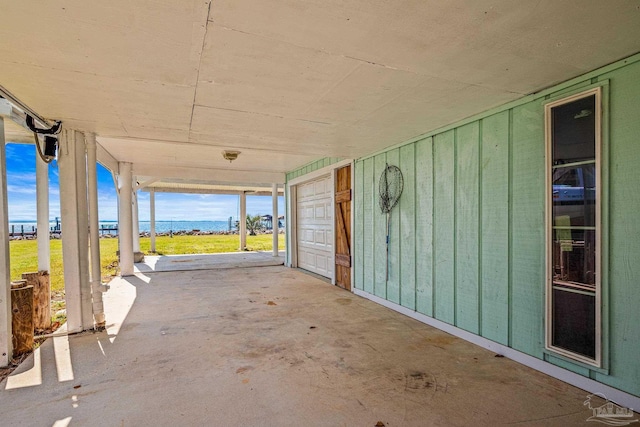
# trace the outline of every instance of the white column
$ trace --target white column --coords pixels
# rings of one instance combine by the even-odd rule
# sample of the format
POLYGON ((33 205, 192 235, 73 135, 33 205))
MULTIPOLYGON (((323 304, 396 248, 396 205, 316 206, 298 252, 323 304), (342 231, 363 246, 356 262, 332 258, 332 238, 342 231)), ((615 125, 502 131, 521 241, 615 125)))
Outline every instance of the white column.
POLYGON ((49 222, 49 184, 48 169, 49 165, 43 161, 37 153, 35 154, 36 163, 36 189, 37 211, 37 236, 38 268, 39 271, 50 271, 50 245, 49 222))
POLYGON ((156 236, 155 229, 155 192, 152 188, 149 193, 150 199, 150 251, 155 254, 156 249, 155 240, 156 236))
POLYGON ((104 307, 102 297, 103 290, 101 276, 100 249, 99 229, 97 171, 97 160, 96 155, 97 145, 95 133, 86 133, 86 139, 87 161, 89 206, 90 254, 91 267, 90 272, 94 319, 97 327, 103 327, 105 323, 104 307))
POLYGON ((136 181, 134 177, 132 183, 132 187, 133 191, 132 196, 132 230, 133 248, 133 252, 136 253, 140 252, 140 243, 139 220, 139 213, 137 197, 136 181))
POLYGON ((68 329, 74 331, 93 328, 92 298, 89 277, 89 261, 87 183, 86 158, 84 138, 82 133, 71 130, 64 130, 61 136, 58 159, 60 188, 60 203, 62 234, 62 245, 64 268, 65 293, 68 329))
POLYGON ((278 239, 279 235, 278 218, 278 186, 275 182, 272 186, 272 229, 273 237, 272 235, 273 256, 276 257, 278 256, 278 239))
POLYGON ((9 239, 7 190, 6 171, 6 157, 4 123, 4 119, 0 116, 0 366, 3 367, 7 366, 12 357, 11 303, 10 284, 10 262, 9 239))
POLYGON ((239 228, 240 242, 240 246, 239 250, 242 251, 246 249, 246 195, 244 191, 240 193, 240 207, 239 228))
POLYGON ((121 276, 128 276, 133 275, 134 271, 133 240, 132 201, 132 164, 127 162, 119 162, 119 177, 118 181, 119 189, 118 219, 119 229, 118 233, 119 239, 120 265, 121 276))

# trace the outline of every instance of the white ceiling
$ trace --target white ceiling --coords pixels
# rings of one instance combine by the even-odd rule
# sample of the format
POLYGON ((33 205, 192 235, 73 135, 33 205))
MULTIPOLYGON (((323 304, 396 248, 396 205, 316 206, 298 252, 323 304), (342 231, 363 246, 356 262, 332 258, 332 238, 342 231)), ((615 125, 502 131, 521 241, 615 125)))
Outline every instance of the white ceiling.
POLYGON ((3 3, 0 15, 0 83, 45 118, 63 120, 65 128, 96 132, 101 145, 117 160, 133 162, 137 175, 240 182, 281 182, 285 172, 322 157, 357 158, 570 78, 640 51, 640 3, 636 1, 542 1, 336 0, 215 0, 113 0, 106 2, 24 0, 3 3), (225 161, 219 153, 226 148, 243 152, 233 164, 225 161))

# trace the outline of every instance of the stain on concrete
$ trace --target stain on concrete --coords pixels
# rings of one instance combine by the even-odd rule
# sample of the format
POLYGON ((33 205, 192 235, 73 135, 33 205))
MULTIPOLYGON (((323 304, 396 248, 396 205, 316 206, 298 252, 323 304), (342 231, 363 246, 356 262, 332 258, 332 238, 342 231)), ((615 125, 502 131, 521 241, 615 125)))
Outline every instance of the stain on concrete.
POLYGON ((417 390, 430 388, 435 387, 435 378, 430 374, 422 372, 414 372, 416 371, 406 374, 406 383, 408 389, 417 390))
POLYGON ((429 344, 437 347, 442 348, 449 346, 453 344, 461 341, 460 339, 450 335, 442 333, 426 338, 424 341, 429 344))
POLYGON ((351 348, 352 346, 349 342, 343 339, 338 339, 334 341, 334 346, 340 348, 351 348))

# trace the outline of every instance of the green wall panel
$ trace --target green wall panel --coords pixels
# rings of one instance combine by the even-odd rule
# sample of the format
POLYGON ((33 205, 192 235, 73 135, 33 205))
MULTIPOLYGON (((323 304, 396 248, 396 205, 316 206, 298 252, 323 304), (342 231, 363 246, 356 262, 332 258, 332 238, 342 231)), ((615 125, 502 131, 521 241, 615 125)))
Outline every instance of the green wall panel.
MULTIPOLYGON (((392 211, 390 216, 389 233, 389 244, 388 259, 389 270, 387 286, 387 300, 400 304, 400 283, 401 269, 405 267, 400 261, 400 210, 398 205, 392 211)), ((387 164, 399 166, 400 160, 400 156, 399 149, 395 149, 387 152, 387 164)))
POLYGON ((435 279, 435 304, 434 315, 438 319, 451 324, 455 324, 454 289, 454 188, 454 132, 450 131, 439 135, 434 138, 434 178, 435 182, 434 199, 434 245, 435 261, 434 265, 435 279))
POLYGON ((288 171, 285 175, 287 182, 298 177, 322 168, 329 166, 338 162, 342 160, 342 158, 332 157, 325 157, 302 166, 292 171, 288 171))
POLYGON ((352 247, 354 275, 354 287, 361 290, 364 290, 364 248, 367 246, 364 241, 364 196, 364 173, 363 162, 358 162, 354 164, 354 169, 352 172, 354 175, 354 188, 352 192, 353 207, 354 229, 352 232, 352 247))
POLYGON ((374 274, 375 270, 374 251, 374 217, 375 213, 374 180, 374 158, 369 158, 362 161, 363 167, 362 197, 363 203, 362 213, 363 223, 363 234, 362 238, 363 244, 363 287, 365 291, 373 294, 375 281, 374 274))
POLYGON ((590 372, 588 368, 574 364, 564 359, 559 357, 555 357, 549 354, 545 354, 545 360, 558 366, 568 370, 575 373, 588 377, 590 372))
POLYGON ((609 225, 608 229, 609 243, 609 259, 608 278, 602 278, 608 282, 609 322, 608 340, 611 370, 608 376, 596 374, 597 379, 610 385, 627 390, 640 397, 640 193, 638 186, 640 179, 640 62, 602 77, 611 79, 610 89, 609 154, 609 225))
POLYGON ((433 227, 433 172, 432 137, 419 141, 415 144, 416 162, 415 178, 416 198, 416 273, 416 311, 431 316, 433 315, 433 243, 432 235, 433 227))
POLYGON ((502 112, 483 119, 481 136, 482 152, 482 239, 481 243, 482 271, 482 315, 481 334, 485 337, 503 344, 508 344, 508 254, 508 196, 509 184, 508 169, 509 131, 509 112, 502 112))
POLYGON ((479 333, 478 274, 479 242, 479 123, 475 122, 457 129, 456 135, 456 213, 456 326, 471 332, 479 333))
POLYGON ((400 274, 400 280, 401 286, 400 301, 401 305, 415 310, 416 306, 416 250, 415 221, 416 217, 415 188, 415 144, 409 144, 400 148, 400 161, 399 166, 403 174, 404 182, 404 190, 397 210, 400 218, 400 259, 402 260, 400 274))
POLYGON ((541 358, 544 345, 544 329, 541 321, 544 317, 544 270, 545 266, 544 251, 545 240, 544 229, 544 193, 545 177, 544 147, 540 136, 544 134, 543 106, 537 102, 513 108, 512 119, 512 220, 511 262, 512 274, 512 307, 511 311, 512 347, 531 355, 541 358))
POLYGON ((374 157, 374 164, 372 182, 374 186, 373 199, 373 207, 372 211, 374 222, 374 259, 375 279, 374 291, 375 295, 383 298, 387 298, 387 289, 386 270, 387 262, 386 239, 386 217, 381 212, 378 204, 379 178, 385 167, 387 158, 385 154, 381 154, 374 157))

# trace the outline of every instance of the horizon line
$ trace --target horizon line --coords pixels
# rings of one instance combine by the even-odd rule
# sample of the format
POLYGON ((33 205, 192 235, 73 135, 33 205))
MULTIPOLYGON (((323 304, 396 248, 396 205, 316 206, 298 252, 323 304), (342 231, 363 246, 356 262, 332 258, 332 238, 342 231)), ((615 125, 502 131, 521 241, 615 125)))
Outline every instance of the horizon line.
MULTIPOLYGON (((164 219, 156 219, 155 222, 217 222, 228 222, 229 218, 224 219, 164 219)), ((31 220, 27 219, 22 219, 18 220, 8 220, 9 224, 14 223, 37 223, 36 219, 31 220)), ((118 220, 108 219, 104 220, 100 219, 99 222, 118 222, 118 220)), ((150 219, 140 219, 139 222, 150 222, 150 219)), ((50 222, 55 222, 56 220, 55 218, 48 221, 50 222)), ((233 216, 231 220, 236 220, 233 216)))

